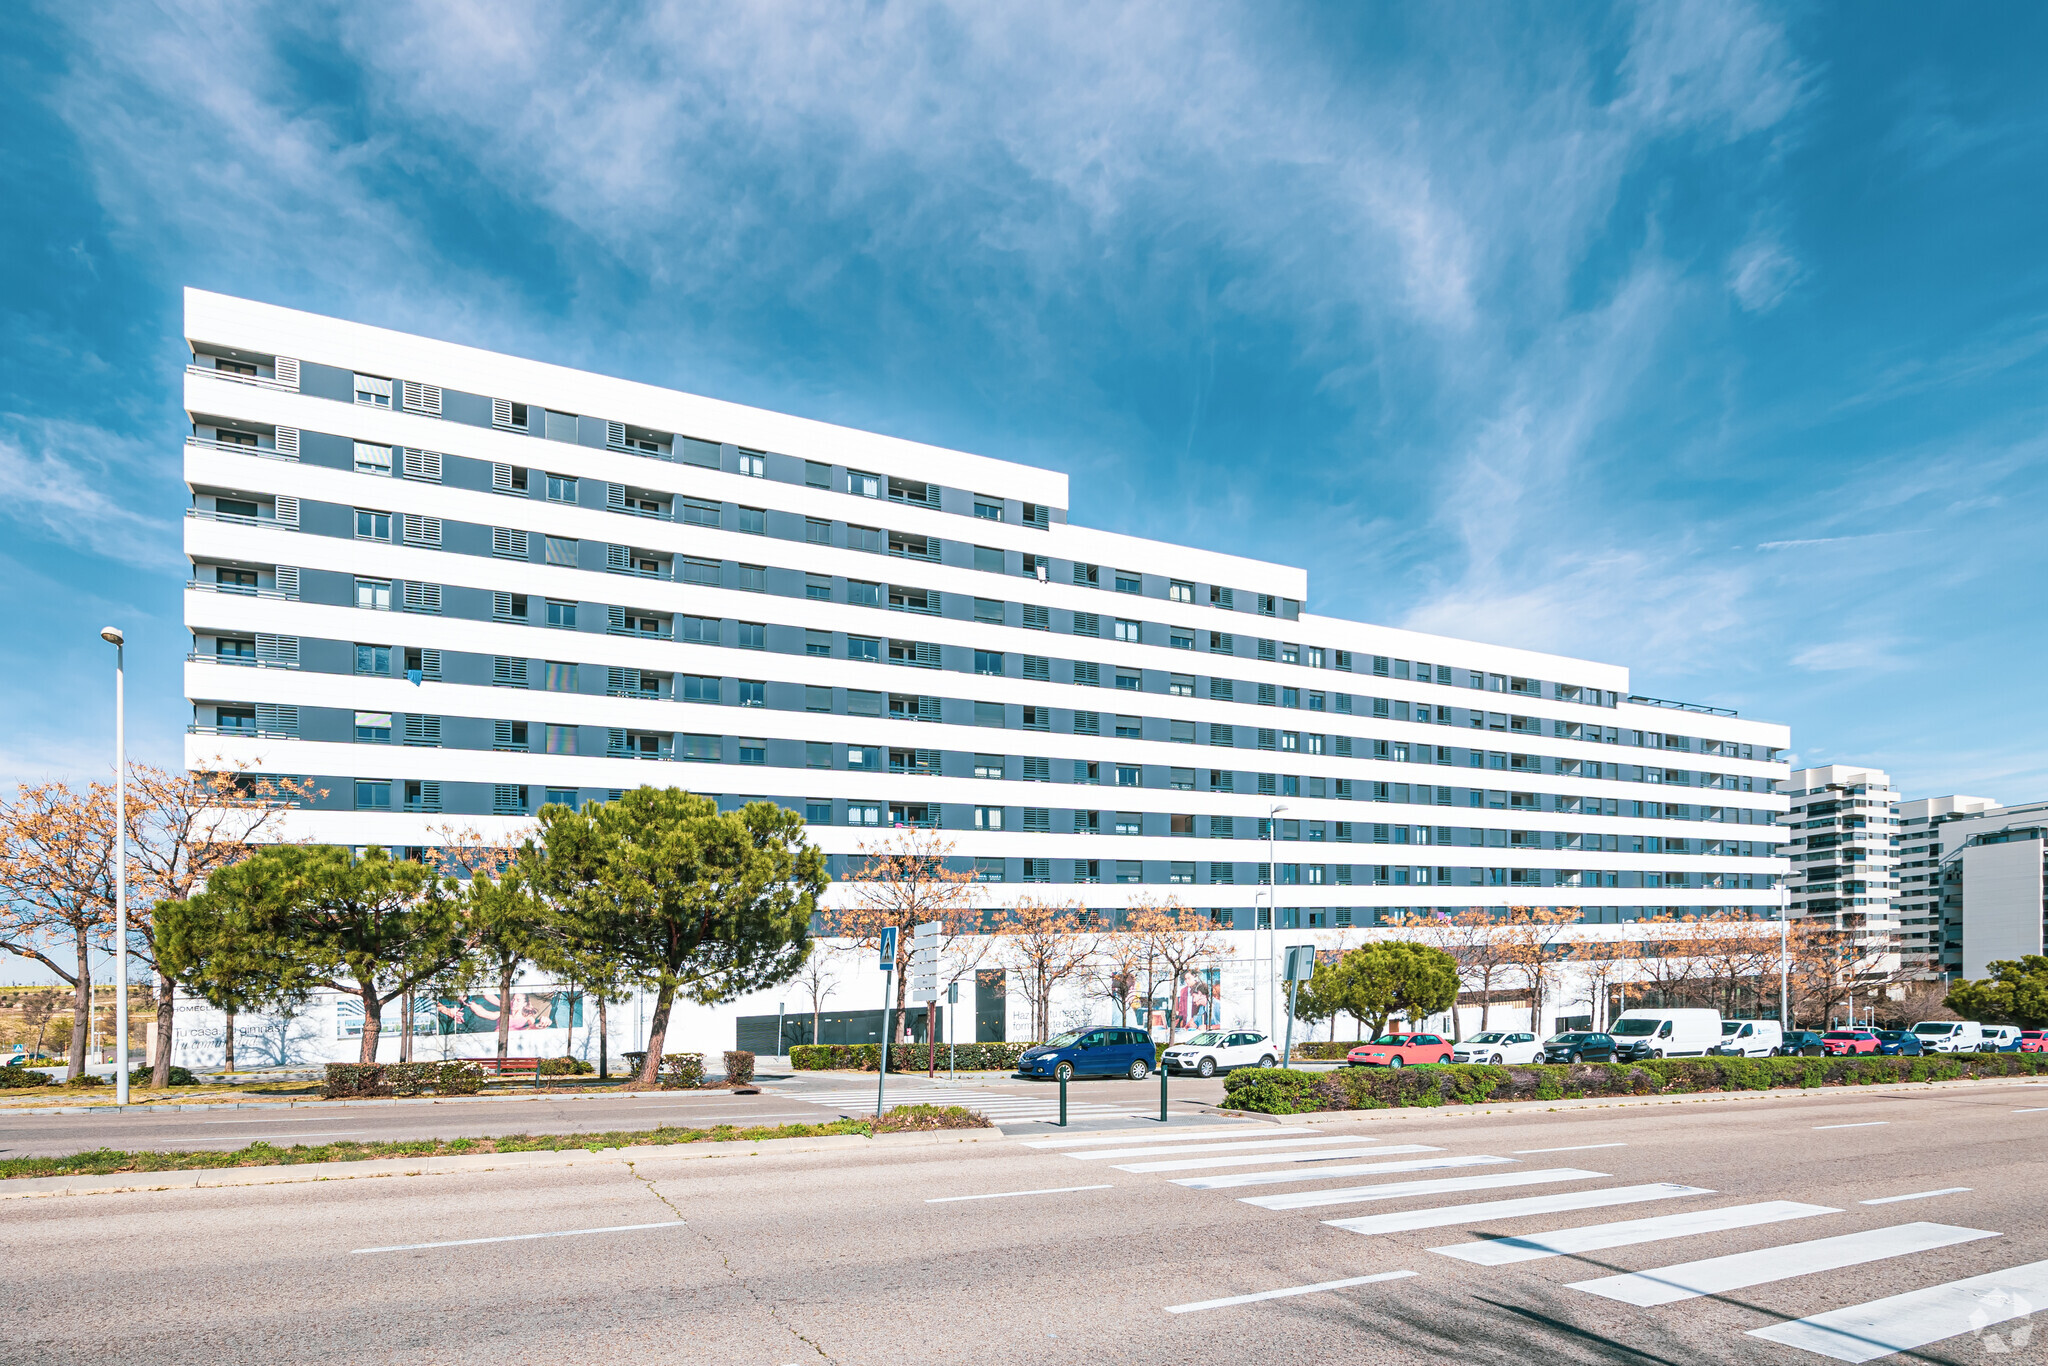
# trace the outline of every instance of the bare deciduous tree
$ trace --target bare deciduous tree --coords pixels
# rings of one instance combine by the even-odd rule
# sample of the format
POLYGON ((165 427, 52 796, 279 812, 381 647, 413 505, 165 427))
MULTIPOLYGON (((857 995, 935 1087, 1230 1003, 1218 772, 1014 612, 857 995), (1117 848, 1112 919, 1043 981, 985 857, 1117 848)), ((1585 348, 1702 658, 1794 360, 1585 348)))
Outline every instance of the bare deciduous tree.
POLYGON ((1076 902, 1043 900, 1028 896, 1000 915, 995 927, 1001 943, 1000 955, 1017 976, 1032 1010, 1034 1038, 1042 1040, 1050 1035, 1050 999, 1057 986, 1081 972, 1093 958, 1099 934, 1076 902))

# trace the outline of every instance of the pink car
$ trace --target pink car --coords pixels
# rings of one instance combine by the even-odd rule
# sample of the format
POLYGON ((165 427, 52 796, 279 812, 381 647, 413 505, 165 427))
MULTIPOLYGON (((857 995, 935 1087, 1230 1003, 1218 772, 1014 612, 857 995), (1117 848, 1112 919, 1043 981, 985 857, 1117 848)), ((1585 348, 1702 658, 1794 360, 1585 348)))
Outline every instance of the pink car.
POLYGON ((1347 1062, 1354 1066, 1384 1066, 1397 1068, 1406 1065, 1426 1063, 1451 1063, 1453 1059, 1453 1045, 1435 1034, 1383 1035, 1371 1043, 1358 1046, 1348 1053, 1347 1062))
POLYGON ((1875 1031, 1859 1029, 1830 1031, 1823 1036, 1823 1047, 1828 1055, 1874 1054, 1879 1052, 1881 1041, 1875 1031))

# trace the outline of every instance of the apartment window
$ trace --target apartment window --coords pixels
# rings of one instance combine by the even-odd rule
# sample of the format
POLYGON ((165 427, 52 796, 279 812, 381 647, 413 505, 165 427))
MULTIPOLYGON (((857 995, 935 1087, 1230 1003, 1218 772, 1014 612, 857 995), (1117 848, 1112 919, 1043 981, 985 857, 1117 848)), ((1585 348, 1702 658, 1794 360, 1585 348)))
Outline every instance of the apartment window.
POLYGON ((857 471, 849 470, 847 491, 857 496, 869 498, 880 498, 882 494, 882 481, 878 475, 857 471))
POLYGON ((1117 690, 1138 691, 1142 690, 1142 677, 1137 674, 1118 672, 1114 679, 1114 684, 1117 690))
POLYGON ((389 811, 392 804, 392 783, 387 780, 359 780, 354 781, 354 805, 357 810, 389 811))
POLYGON ((974 811, 974 828, 978 830, 1001 831, 1004 827, 1004 808, 999 806, 975 806, 974 811))
POLYGON ((1026 679, 1041 681, 1050 681, 1049 659, 1027 655, 1023 657, 1023 674, 1026 679))
POLYGON ((984 754, 977 754, 975 758, 974 775, 977 779, 994 779, 999 780, 1004 778, 1006 765, 1004 756, 984 754))
POLYGON ((721 621, 717 619, 687 616, 678 619, 679 638, 685 642, 718 645, 721 639, 721 621))
POLYGON ((546 661, 544 665, 544 690, 572 693, 580 691, 578 666, 575 662, 546 661))
POLYGON ((545 604, 546 611, 545 624, 550 627, 561 629, 576 629, 576 613, 577 603, 550 599, 545 604))
POLYGON ((1005 621, 1005 605, 1002 601, 976 598, 975 603, 975 620, 981 623, 1003 625, 1005 621))
POLYGON ((580 542, 575 539, 546 536, 544 540, 544 562, 548 564, 574 567, 578 565, 580 557, 580 542))
POLYGON ((1143 835, 1142 824, 1142 813, 1118 812, 1115 817, 1114 833, 1118 835, 1131 836, 1139 836, 1143 835))
POLYGON ((1005 703, 978 701, 974 703, 976 725, 1001 728, 1006 726, 1006 712, 1005 703))
POLYGON ((743 591, 766 592, 766 570, 764 566, 747 565, 743 564, 737 566, 737 587, 743 591))
POLYGON ((1142 718, 1118 715, 1115 722, 1115 735, 1120 738, 1142 739, 1142 718))
POLYGON ((1099 587, 1099 568, 1095 565, 1076 562, 1073 566, 1072 579, 1076 586, 1099 587))
POLYGON ((879 554, 884 552, 884 539, 882 529, 849 524, 847 530, 847 544, 849 549, 879 554))
POLYGON ((743 764, 765 765, 765 755, 766 743, 764 738, 742 738, 739 742, 739 762, 743 764))
POLYGON ((833 694, 831 686, 805 685, 805 711, 830 713, 833 708, 833 694))
POLYGON ((1191 814, 1171 814, 1169 821, 1169 831, 1172 836, 1185 837, 1193 837, 1195 833, 1194 823, 1196 818, 1191 814))
POLYGON ((1118 860, 1116 864, 1116 881, 1120 884, 1137 884, 1143 881, 1143 863, 1135 860, 1118 860))
POLYGON ((578 480, 574 477, 551 474, 546 475, 546 496, 548 500, 567 503, 574 503, 578 501, 578 480))
POLYGON ((546 787, 544 791, 543 805, 552 805, 568 807, 572 809, 577 805, 578 789, 563 787, 546 787))
POLYGON ((392 449, 387 446, 356 442, 354 446, 354 470, 358 472, 388 477, 392 472, 393 466, 392 449))
POLYGON ((981 571, 1000 573, 1004 571, 1004 552, 999 548, 980 546, 973 547, 974 559, 974 568, 981 571))
POLYGON ((359 711, 354 714, 354 737, 357 743, 390 743, 392 736, 392 714, 388 712, 375 712, 359 711))
POLYGON ((1004 509, 1002 500, 975 494, 974 507, 974 517, 1001 522, 1004 509))
POLYGON ((831 485, 831 465, 807 460, 806 465, 806 487, 830 490, 831 485))
POLYGON ((1130 643, 1138 643, 1140 639, 1140 624, 1136 621, 1121 619, 1116 619, 1114 626, 1114 640, 1130 643))
POLYGON ((977 674, 1001 676, 1005 673, 1004 655, 1000 652, 975 650, 975 668, 977 674))
POLYGON ((740 648, 760 650, 765 650, 765 624, 759 623, 740 622, 738 625, 737 644, 740 648))
POLYGON ((682 736, 682 756, 685 761, 710 762, 720 762, 722 755, 722 737, 715 735, 691 735, 682 736))
POLYGON ((681 700, 696 702, 717 703, 721 701, 721 678, 685 675, 678 680, 681 686, 680 696, 681 700))
POLYGON ((355 513, 355 538, 387 541, 391 539, 391 513, 357 509, 355 513))
POLYGON ((1091 761, 1073 761, 1073 783, 1085 785, 1099 785, 1099 764, 1091 761))
POLYGON ((849 635, 847 639, 849 660, 871 662, 879 662, 880 654, 880 640, 873 638, 866 638, 849 635))
POLYGON ((391 610, 391 581, 357 578, 355 582, 355 603, 358 608, 383 611, 391 610))
POLYGON ((1194 640, 1194 634, 1191 630, 1177 627, 1169 629, 1169 648, 1188 650, 1192 651, 1195 647, 1194 640))
POLYGON ((737 472, 745 477, 765 478, 765 457, 760 453, 741 450, 737 458, 737 472))
POLYGON ((1117 765, 1115 771, 1116 786, 1135 787, 1141 786, 1141 767, 1134 765, 1117 765))
POLYGON ((765 509, 741 506, 737 510, 737 530, 743 533, 758 534, 765 534, 765 509))
POLYGON ((813 575, 806 575, 805 595, 808 600, 823 601, 830 601, 832 596, 832 580, 828 577, 813 575))
POLYGON ((872 770, 880 766, 881 760, 881 751, 873 747, 849 745, 847 751, 847 767, 851 770, 872 770))
POLYGON ((833 640, 831 632, 806 629, 805 653, 809 656, 824 657, 831 657, 833 640))
POLYGON ((1192 884, 1195 880, 1195 866, 1193 861, 1176 861, 1169 864, 1168 882, 1175 884, 1192 884))
POLYGON ((392 407, 392 383, 391 379, 358 374, 354 374, 354 401, 357 405, 377 407, 388 409, 392 407))
MULTIPOLYGON (((1209 785, 1211 790, 1226 793, 1234 792, 1235 772, 1222 770, 1209 770, 1209 785)), ((1229 818, 1216 818, 1228 821, 1229 818)), ((1212 834, 1214 832, 1212 818, 1212 834)))
POLYGON ((359 674, 390 676, 392 671, 391 648, 387 646, 358 644, 355 648, 355 671, 359 674))
POLYGON ((1190 604, 1194 603, 1194 584, 1178 580, 1169 582, 1169 591, 1168 596, 1171 601, 1190 604))
POLYGON ((1142 593, 1142 582, 1140 576, 1116 570, 1114 578, 1114 590, 1119 593, 1138 594, 1142 593))

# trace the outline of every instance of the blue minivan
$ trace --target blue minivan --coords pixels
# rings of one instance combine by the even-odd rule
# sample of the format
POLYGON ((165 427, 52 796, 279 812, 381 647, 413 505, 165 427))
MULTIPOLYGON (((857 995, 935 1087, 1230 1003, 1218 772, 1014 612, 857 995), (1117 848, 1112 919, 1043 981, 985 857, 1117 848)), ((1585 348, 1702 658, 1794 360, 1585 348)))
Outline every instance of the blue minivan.
POLYGON ((1143 1081, 1153 1069, 1156 1051, 1146 1029, 1103 1025, 1061 1034, 1046 1043, 1025 1051, 1021 1056, 1017 1077, 1062 1080, 1084 1075, 1121 1076, 1143 1081))

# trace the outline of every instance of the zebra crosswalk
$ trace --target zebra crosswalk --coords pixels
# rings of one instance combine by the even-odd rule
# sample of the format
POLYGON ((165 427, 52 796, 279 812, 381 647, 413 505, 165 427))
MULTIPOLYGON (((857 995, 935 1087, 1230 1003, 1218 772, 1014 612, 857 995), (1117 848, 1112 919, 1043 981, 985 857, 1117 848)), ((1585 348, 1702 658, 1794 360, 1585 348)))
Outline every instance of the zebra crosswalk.
MULTIPOLYGON (((1846 1281, 1821 1274, 1894 1261, 1906 1269, 1926 1254, 2000 1239, 2000 1231, 1923 1220, 1828 1234, 1822 1221, 1850 1218, 1843 1207, 1786 1199, 1705 1205, 1720 1193, 1705 1186, 1658 1181, 1618 1183, 1602 1170, 1525 1164, 1526 1154, 1458 1154, 1434 1145, 1381 1143, 1370 1137, 1304 1133, 1297 1127, 1254 1136, 1239 1132, 1096 1135, 1035 1141, 1022 1146, 1141 1178, 1163 1175, 1158 1190, 1222 1191, 1243 1205, 1275 1213, 1383 1203, 1387 1208, 1321 1219, 1323 1226, 1370 1238, 1461 1227, 1486 1233, 1470 1241, 1425 1248, 1431 1255, 1501 1275, 1552 1259, 1750 1231, 1773 1242, 1746 1250, 1563 1283, 1566 1290, 1647 1312, 1686 1313, 1683 1305, 1808 1277, 1807 1294, 1838 1295, 1846 1281), (1572 1216, 1665 1202, 1676 1208, 1585 1224, 1572 1216), (1515 1232, 1514 1224, 1556 1224, 1515 1232), (1823 1236, 1797 1236, 1812 1226, 1823 1236)), ((1837 1361, 1867 1362, 2008 1323, 2048 1306, 2048 1261, 2038 1261, 1746 1330, 1747 1336, 1837 1361)), ((1227 1309, 1387 1282, 1410 1294, 1430 1284, 1427 1275, 1405 1270, 1170 1305, 1172 1314, 1227 1309)), ((2025 1342, 2031 1326, 2007 1329, 2009 1342, 2025 1342)), ((1914 1197, 1968 1193, 1956 1188, 1914 1197)))
MULTIPOLYGON (((1060 1109, 1056 1095, 1026 1095, 995 1091, 980 1085, 920 1081, 890 1081, 883 1095, 888 1106, 911 1104, 957 1105, 980 1112, 997 1124, 1057 1119, 1060 1109)), ((876 1088, 872 1085, 817 1089, 791 1089, 780 1093, 789 1099, 817 1105, 837 1114, 873 1114, 876 1101, 876 1088)), ((1069 1119, 1127 1116, 1132 1113, 1128 1106, 1076 1101, 1066 1106, 1069 1119)))

